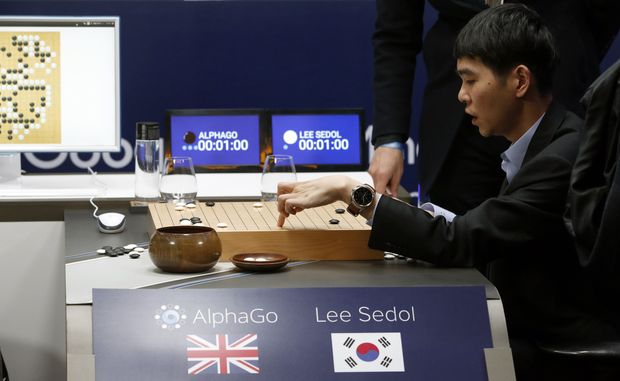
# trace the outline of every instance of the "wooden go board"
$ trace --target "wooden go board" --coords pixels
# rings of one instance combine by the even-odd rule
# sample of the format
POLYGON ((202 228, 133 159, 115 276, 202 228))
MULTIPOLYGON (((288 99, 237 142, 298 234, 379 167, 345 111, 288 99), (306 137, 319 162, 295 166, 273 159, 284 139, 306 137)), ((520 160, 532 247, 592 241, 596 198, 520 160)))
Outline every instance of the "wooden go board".
POLYGON ((149 203, 149 210, 153 224, 152 229, 168 226, 181 225, 181 219, 196 217, 200 218, 203 224, 216 230, 222 243, 222 259, 227 260, 234 255, 241 253, 277 253, 285 255, 294 260, 362 260, 383 258, 383 252, 369 249, 367 245, 371 228, 363 217, 354 217, 348 213, 336 213, 336 209, 346 209, 346 204, 339 202, 325 206, 306 210, 288 218, 282 228, 276 226, 278 214, 276 202, 261 202, 262 207, 256 207, 256 202, 217 202, 211 206, 199 201, 195 207, 178 210, 173 203, 149 203), (336 224, 329 222, 333 219, 339 220, 336 224), (227 227, 216 227, 223 224, 227 227))

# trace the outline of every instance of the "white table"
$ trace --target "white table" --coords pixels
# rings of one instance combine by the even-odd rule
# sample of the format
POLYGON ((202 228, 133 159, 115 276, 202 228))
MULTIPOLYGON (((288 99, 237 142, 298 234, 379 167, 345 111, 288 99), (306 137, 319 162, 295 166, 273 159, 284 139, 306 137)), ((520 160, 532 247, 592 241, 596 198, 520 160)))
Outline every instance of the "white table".
MULTIPOLYGON (((78 201, 87 200, 93 196, 97 199, 112 200, 130 200, 135 198, 134 191, 134 174, 99 174, 95 176, 87 174, 44 175, 24 175, 18 180, 8 183, 0 183, 0 202, 41 201, 78 201)), ((236 199, 254 199, 260 197, 260 173, 211 173, 197 175, 199 198, 236 199)), ((352 177, 362 182, 372 184, 372 179, 368 173, 364 172, 341 172, 337 173, 315 172, 298 173, 298 180, 303 181, 328 175, 341 174, 352 177)))

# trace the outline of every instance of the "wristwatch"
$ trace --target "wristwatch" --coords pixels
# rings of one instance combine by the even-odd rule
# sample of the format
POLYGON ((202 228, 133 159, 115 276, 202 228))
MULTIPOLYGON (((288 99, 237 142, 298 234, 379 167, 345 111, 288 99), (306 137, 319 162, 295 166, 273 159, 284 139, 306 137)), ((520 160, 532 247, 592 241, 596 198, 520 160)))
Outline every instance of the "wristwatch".
POLYGON ((351 201, 347 208, 347 211, 354 216, 358 216, 362 211, 371 205, 374 199, 376 194, 375 189, 371 186, 367 184, 363 184, 357 186, 352 189, 351 196, 351 201))

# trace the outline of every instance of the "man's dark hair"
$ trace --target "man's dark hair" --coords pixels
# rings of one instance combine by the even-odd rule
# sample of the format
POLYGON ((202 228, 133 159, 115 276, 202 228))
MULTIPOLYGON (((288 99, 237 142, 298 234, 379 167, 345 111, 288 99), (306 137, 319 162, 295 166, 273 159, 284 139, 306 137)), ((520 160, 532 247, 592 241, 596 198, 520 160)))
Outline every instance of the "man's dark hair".
POLYGON ((454 55, 457 59, 467 57, 479 59, 498 75, 503 75, 518 65, 522 64, 528 67, 534 76, 536 85, 539 91, 544 94, 551 92, 554 71, 559 59, 559 54, 553 36, 540 17, 535 11, 522 4, 506 4, 484 10, 472 18, 463 28, 456 39, 454 50, 454 55))

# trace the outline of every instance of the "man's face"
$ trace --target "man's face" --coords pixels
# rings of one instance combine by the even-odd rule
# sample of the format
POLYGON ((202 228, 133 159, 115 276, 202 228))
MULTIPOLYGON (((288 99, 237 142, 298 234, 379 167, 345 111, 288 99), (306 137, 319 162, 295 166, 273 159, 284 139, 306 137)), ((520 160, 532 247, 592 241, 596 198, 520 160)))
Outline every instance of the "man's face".
POLYGON ((509 88, 510 78, 499 77, 488 67, 484 65, 480 59, 465 57, 457 59, 457 72, 463 81, 458 96, 459 101, 466 105, 465 112, 472 116, 472 124, 478 127, 481 135, 487 137, 495 135, 507 136, 514 126, 515 118, 519 112, 514 91, 509 88))

